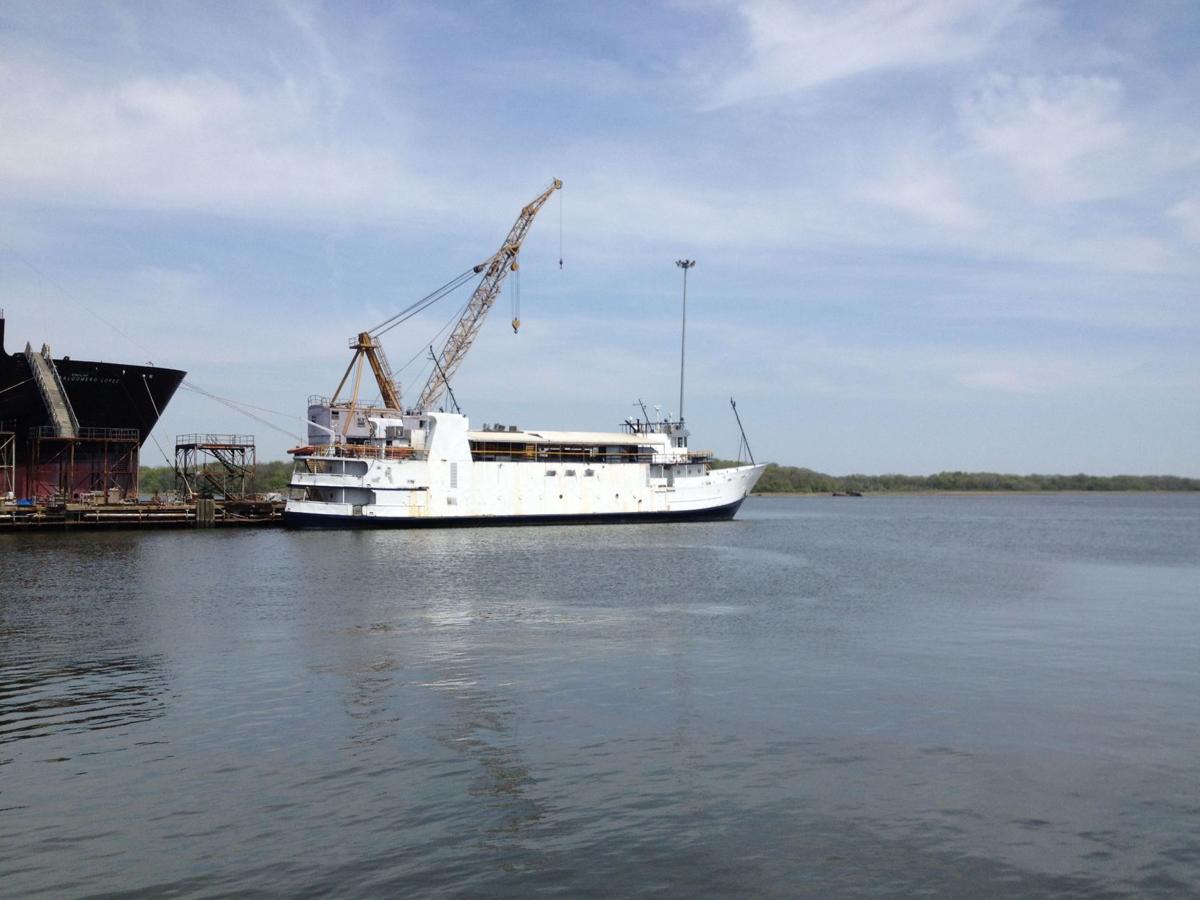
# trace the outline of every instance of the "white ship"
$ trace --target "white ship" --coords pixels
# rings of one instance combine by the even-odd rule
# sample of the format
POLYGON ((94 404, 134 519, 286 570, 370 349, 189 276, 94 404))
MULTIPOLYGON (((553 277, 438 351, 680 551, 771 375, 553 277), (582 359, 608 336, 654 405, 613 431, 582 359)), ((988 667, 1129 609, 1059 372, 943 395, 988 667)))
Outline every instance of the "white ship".
POLYGON ((627 419, 620 432, 525 431, 514 426, 487 425, 472 431, 466 416, 438 408, 445 394, 457 409, 450 383, 494 301, 506 274, 517 269, 517 253, 536 213, 562 182, 557 181, 524 209, 498 253, 378 327, 350 339, 355 355, 332 398, 309 398, 307 446, 294 448, 295 465, 284 515, 287 524, 305 527, 387 526, 396 527, 720 520, 732 518, 766 466, 752 464, 713 469, 710 452, 690 450, 683 418, 627 419), (477 273, 483 277, 440 355, 417 403, 404 407, 378 338, 477 273), (357 398, 367 362, 381 391, 382 406, 361 405, 357 398), (352 384, 350 398, 338 399, 347 382, 352 384))
MULTIPOLYGON (((765 467, 752 465, 713 469, 708 466, 709 453, 688 450, 686 431, 678 422, 628 422, 622 432, 551 432, 493 426, 471 431, 463 414, 437 412, 391 418, 380 415, 364 416, 363 426, 372 432, 370 439, 352 444, 315 446, 298 453, 284 518, 292 525, 435 526, 458 525, 720 520, 732 518, 765 467)), ((338 426, 338 410, 318 404, 312 413, 332 412, 332 428, 338 426)))

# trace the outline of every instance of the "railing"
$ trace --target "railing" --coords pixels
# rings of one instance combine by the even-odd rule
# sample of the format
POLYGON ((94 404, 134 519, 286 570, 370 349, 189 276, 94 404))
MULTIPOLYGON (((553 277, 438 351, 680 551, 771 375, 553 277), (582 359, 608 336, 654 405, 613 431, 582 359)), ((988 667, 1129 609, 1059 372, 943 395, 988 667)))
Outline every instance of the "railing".
POLYGON ((620 425, 623 430, 632 435, 649 434, 676 434, 683 429, 683 422, 664 420, 651 422, 638 419, 628 419, 620 425))
POLYGON ((138 429, 83 426, 77 428, 74 436, 62 435, 58 426, 39 426, 30 430, 32 435, 42 438, 56 438, 86 440, 100 440, 134 442, 140 443, 141 439, 138 429))
POLYGON ((256 438, 252 435, 199 433, 176 435, 176 446, 194 445, 203 446, 212 445, 224 447, 230 446, 237 447, 254 447, 256 438))
POLYGON ((43 398, 49 407, 49 402, 48 387, 42 374, 41 366, 37 364, 36 354, 31 345, 27 342, 24 353, 30 370, 36 384, 43 398))
POLYGON ((79 425, 68 396, 53 361, 48 344, 43 344, 40 354, 35 355, 31 345, 27 342, 25 350, 26 359, 35 381, 51 417, 56 423, 54 427, 55 432, 54 436, 74 436, 70 434, 63 435, 64 431, 78 433, 79 425), (66 414, 67 422, 58 422, 59 416, 55 402, 56 398, 61 401, 62 411, 66 414), (48 384, 41 365, 36 361, 39 355, 52 382, 48 384))
POLYGON ((59 375, 48 345, 43 343, 41 354, 47 368, 51 374, 54 384, 65 408, 72 430, 77 434, 80 427, 69 398, 59 375))
POLYGON ((301 447, 288 451, 297 457, 338 457, 364 459, 386 459, 391 460, 424 459, 426 454, 416 452, 410 447, 395 447, 375 446, 364 444, 348 444, 330 445, 326 444, 301 447))

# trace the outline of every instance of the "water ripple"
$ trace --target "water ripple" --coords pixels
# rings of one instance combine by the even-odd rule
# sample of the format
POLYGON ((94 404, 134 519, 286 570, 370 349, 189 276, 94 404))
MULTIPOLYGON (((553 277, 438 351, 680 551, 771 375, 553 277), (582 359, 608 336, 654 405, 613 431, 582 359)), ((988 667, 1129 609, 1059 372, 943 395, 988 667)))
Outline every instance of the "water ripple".
POLYGON ((111 728, 150 720, 164 714, 166 681, 160 656, 125 655, 39 667, 29 664, 0 667, 0 744, 64 733, 111 728))

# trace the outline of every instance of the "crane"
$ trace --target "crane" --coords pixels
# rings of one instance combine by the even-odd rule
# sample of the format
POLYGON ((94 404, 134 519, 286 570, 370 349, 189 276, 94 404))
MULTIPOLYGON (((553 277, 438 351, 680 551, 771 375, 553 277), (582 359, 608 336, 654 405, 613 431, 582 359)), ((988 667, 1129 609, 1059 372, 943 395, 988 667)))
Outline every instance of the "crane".
MULTIPOLYGON (((356 410, 365 363, 369 364, 379 389, 384 409, 403 413, 399 387, 394 378, 380 340, 380 336, 482 272, 483 276, 469 301, 464 312, 439 355, 435 356, 433 370, 414 408, 417 412, 432 409, 447 389, 450 380, 470 348, 508 273, 518 269, 518 253, 535 216, 555 190, 562 188, 562 181, 555 178, 551 185, 523 209, 499 250, 488 259, 466 271, 428 296, 370 330, 362 332, 349 339, 349 347, 355 353, 328 405, 356 410), (349 399, 339 404, 339 396, 354 373, 349 399)), ((353 415, 343 418, 342 433, 347 434, 353 415)), ((513 318, 514 332, 519 328, 519 319, 513 318)))
MULTIPOLYGON (((475 273, 486 272, 467 305, 466 309, 446 342, 415 406, 417 411, 427 411, 434 408, 472 345, 487 314, 492 306, 509 271, 517 270, 520 249, 536 215, 554 192, 562 187, 562 181, 555 178, 551 185, 532 201, 524 207, 499 250, 489 259, 473 268, 475 273)), ((513 319, 514 332, 519 326, 519 320, 513 319)))
POLYGON ((369 363, 379 388, 385 410, 401 411, 400 393, 378 337, 369 332, 362 332, 349 340, 349 347, 356 352, 334 393, 332 404, 336 404, 339 395, 353 370, 355 374, 349 407, 356 407, 363 369, 364 359, 369 363))

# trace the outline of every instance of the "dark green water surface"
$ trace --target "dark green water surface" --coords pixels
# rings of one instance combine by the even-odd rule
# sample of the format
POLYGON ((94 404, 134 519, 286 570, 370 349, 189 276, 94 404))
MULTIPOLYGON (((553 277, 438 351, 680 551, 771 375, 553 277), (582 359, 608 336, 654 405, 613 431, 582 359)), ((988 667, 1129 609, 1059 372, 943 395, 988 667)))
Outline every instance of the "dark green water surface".
POLYGON ((1179 896, 1200 894, 1200 496, 1143 494, 749 500, 734 523, 406 532, 174 532, 0 535, 0 895, 409 896, 1179 896))

